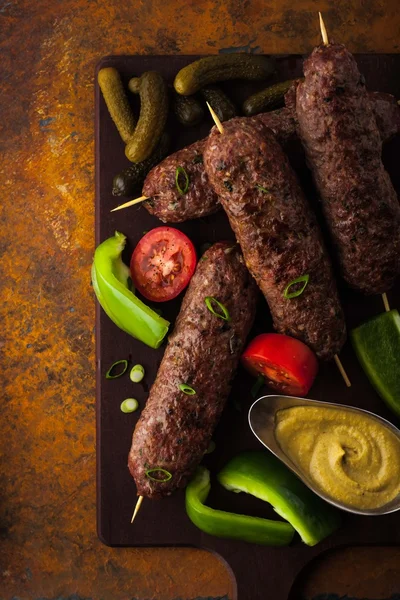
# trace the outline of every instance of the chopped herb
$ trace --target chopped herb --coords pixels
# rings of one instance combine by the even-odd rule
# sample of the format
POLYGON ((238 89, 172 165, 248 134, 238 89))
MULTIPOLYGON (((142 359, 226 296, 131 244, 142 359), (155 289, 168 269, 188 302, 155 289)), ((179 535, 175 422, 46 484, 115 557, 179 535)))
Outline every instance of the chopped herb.
POLYGON ((227 309, 223 304, 213 297, 209 296, 205 297, 205 303, 209 311, 217 317, 222 319, 229 322, 230 318, 229 312, 227 309), (212 305, 213 303, 217 305, 217 306, 222 312, 223 313, 216 312, 213 307, 212 305))
POLYGON ((259 190, 264 193, 269 193, 269 190, 262 186, 258 184, 257 183, 255 187, 259 190))
POLYGON ((132 398, 127 398, 122 402, 120 406, 120 410, 124 413, 130 413, 134 412, 138 409, 139 405, 138 401, 136 399, 132 398))
POLYGON ((144 377, 145 371, 143 366, 139 364, 133 366, 130 372, 130 378, 132 382, 137 383, 141 382, 142 381, 144 377))
POLYGON ((265 379, 263 375, 259 375, 251 389, 251 394, 253 398, 256 398, 259 393, 261 388, 265 385, 265 379))
POLYGON ((186 384, 183 383, 178 386, 180 390, 181 391, 187 395, 195 395, 196 393, 196 391, 190 386, 186 384))
POLYGON ((199 154, 200 155, 196 155, 193 160, 193 164, 203 164, 203 155, 199 154))
POLYGON ((230 192, 234 191, 233 190, 233 187, 231 182, 227 180, 226 179, 223 183, 225 188, 230 192))
POLYGON ((291 299, 300 296, 304 291, 309 281, 309 275, 305 274, 295 279, 288 284, 285 289, 283 294, 286 299, 291 299), (303 284, 299 288, 292 292, 288 292, 292 286, 297 284, 303 284))
POLYGON ((126 371, 128 367, 128 360, 122 359, 124 360, 115 361, 117 362, 113 363, 109 369, 106 374, 106 379, 114 379, 119 377, 123 375, 126 371), (121 370, 116 369, 118 365, 122 365, 120 369, 121 370), (115 370, 117 370, 117 373, 113 374, 115 370))
POLYGON ((178 191, 181 195, 185 195, 188 190, 189 186, 189 177, 187 173, 183 167, 179 165, 176 169, 175 178, 176 187, 178 191), (183 185, 181 186, 180 182, 179 180, 183 181, 183 185))
POLYGON ((145 472, 146 476, 153 481, 158 482, 165 482, 169 481, 172 477, 172 474, 168 471, 164 469, 159 467, 154 467, 156 468, 149 469, 145 472), (163 478, 159 477, 155 477, 151 475, 153 473, 159 473, 163 475, 165 476, 163 478))

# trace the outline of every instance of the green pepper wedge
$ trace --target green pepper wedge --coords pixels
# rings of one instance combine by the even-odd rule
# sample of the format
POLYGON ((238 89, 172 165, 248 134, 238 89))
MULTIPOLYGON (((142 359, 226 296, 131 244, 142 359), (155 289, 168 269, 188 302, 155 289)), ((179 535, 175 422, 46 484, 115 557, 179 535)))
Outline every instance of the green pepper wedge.
POLYGON ((135 296, 129 288, 130 270, 122 261, 121 255, 126 243, 126 236, 116 231, 114 237, 109 238, 96 248, 91 274, 94 291, 101 306, 112 321, 122 330, 153 348, 159 347, 168 331, 169 323, 135 296))
POLYGON ((218 537, 240 540, 261 545, 276 546, 288 545, 291 541, 295 532, 293 528, 289 523, 221 511, 209 507, 204 504, 210 491, 210 473, 205 467, 199 466, 193 478, 186 488, 186 511, 191 521, 200 529, 206 533, 218 537))
POLYGON ((381 314, 352 330, 350 335, 353 346, 360 363, 372 385, 387 405, 396 415, 400 418, 400 378, 399 374, 400 356, 400 315, 396 309, 381 314))
POLYGON ((263 451, 249 451, 240 454, 232 459, 220 472, 217 476, 218 481, 227 489, 236 492, 245 492, 269 503, 279 515, 288 521, 299 534, 305 544, 312 546, 316 544, 338 528, 340 520, 339 512, 317 496, 282 463, 271 453, 263 451))

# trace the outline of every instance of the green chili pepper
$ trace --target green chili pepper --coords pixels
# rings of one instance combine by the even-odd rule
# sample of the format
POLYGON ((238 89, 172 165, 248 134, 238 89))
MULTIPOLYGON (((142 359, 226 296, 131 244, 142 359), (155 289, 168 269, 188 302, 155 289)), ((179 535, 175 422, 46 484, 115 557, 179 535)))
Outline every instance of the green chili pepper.
POLYGON ((186 510, 190 519, 199 529, 213 536, 240 540, 263 545, 279 546, 288 545, 292 540, 294 533, 293 527, 288 523, 227 512, 210 508, 204 504, 207 499, 210 489, 210 475, 208 470, 200 465, 186 489, 186 510))
POLYGON ((281 462, 269 452, 258 451, 240 453, 221 470, 217 477, 219 481, 226 489, 236 492, 245 492, 271 504, 276 512, 282 517, 287 520, 300 535, 304 543, 313 546, 337 529, 340 523, 340 517, 338 511, 317 496, 281 462))
POLYGON ((400 418, 400 383, 399 368, 400 346, 400 317, 399 312, 395 309, 381 314, 361 325, 351 331, 351 340, 359 361, 374 388, 392 411, 400 418))
POLYGON ((126 243, 126 236, 116 231, 115 236, 108 239, 98 246, 95 252, 91 275, 94 291, 101 306, 113 322, 124 331, 153 348, 159 347, 168 331, 169 322, 159 316, 134 295, 129 289, 130 275, 129 268, 122 262, 121 255, 126 243))

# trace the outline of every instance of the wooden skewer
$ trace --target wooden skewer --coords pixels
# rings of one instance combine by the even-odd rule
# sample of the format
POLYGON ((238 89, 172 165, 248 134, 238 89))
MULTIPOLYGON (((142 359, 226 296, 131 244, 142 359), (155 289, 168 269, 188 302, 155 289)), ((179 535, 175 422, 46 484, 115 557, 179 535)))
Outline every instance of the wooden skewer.
POLYGON ((144 201, 148 199, 149 198, 145 196, 141 196, 141 197, 134 199, 116 207, 109 212, 112 212, 126 208, 133 205, 144 201))
POLYGON ((319 17, 320 27, 323 43, 325 46, 329 44, 328 36, 327 33, 326 29, 322 16, 321 12, 319 12, 319 17))
POLYGON ((384 302, 385 311, 388 312, 390 311, 390 307, 386 292, 385 294, 384 292, 382 295, 383 304, 384 302))
POLYGON ((347 387, 351 387, 351 383, 343 366, 340 359, 336 353, 334 356, 334 358, 335 362, 342 376, 347 387))
POLYGON ((220 133, 222 134, 224 133, 224 129, 222 124, 220 120, 213 109, 209 103, 210 102, 206 102, 212 117, 220 133))
POLYGON ((144 498, 143 496, 139 496, 131 519, 131 522, 132 524, 140 508, 144 498))

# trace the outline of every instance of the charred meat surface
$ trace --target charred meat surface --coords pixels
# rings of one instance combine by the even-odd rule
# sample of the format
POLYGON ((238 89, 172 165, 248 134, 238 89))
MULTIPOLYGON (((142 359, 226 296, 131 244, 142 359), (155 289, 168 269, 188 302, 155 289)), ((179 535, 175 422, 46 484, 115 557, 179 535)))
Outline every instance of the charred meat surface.
MULTIPOLYGON (((276 331, 301 339, 313 349, 320 358, 329 359, 339 352, 346 338, 345 322, 328 256, 323 244, 317 223, 286 157, 270 129, 256 124, 249 119, 243 118, 224 122, 224 135, 214 127, 208 140, 204 154, 204 162, 210 181, 219 197, 240 245, 248 267, 268 302, 276 331), (308 282, 302 294, 290 299, 284 296, 287 286, 295 279, 308 276, 308 282)), ((296 285, 291 291, 296 291, 296 285)))
POLYGON ((324 213, 338 256, 343 276, 350 286, 366 294, 382 293, 390 289, 400 271, 400 206, 389 176, 381 163, 382 142, 363 76, 359 72, 355 59, 342 44, 331 44, 316 48, 304 64, 305 81, 298 85, 296 96, 296 108, 299 132, 322 204, 324 213))
POLYGON ((142 193, 150 199, 143 204, 148 211, 164 222, 171 223, 184 221, 209 215, 219 210, 220 206, 215 193, 209 185, 203 164, 203 152, 205 143, 204 139, 196 142, 185 148, 176 152, 165 159, 150 171, 145 180, 142 193))
MULTIPOLYGON (((184 487, 206 451, 229 394, 234 376, 246 339, 254 320, 258 291, 244 263, 243 257, 238 246, 231 242, 220 242, 209 248, 200 260, 183 301, 182 306, 145 407, 135 428, 128 460, 129 469, 135 480, 138 494, 153 498, 168 496, 178 488, 184 487), (213 297, 225 307, 229 314, 229 320, 224 320, 211 312, 204 301, 208 297, 213 297), (187 394, 179 388, 183 384, 190 386, 195 393, 187 394), (163 482, 155 479, 169 479, 163 482)), ((217 304, 213 302, 212 307, 218 313, 223 314, 217 304)))
MULTIPOLYGON (((142 193, 151 199, 143 204, 150 213, 166 223, 175 223, 206 216, 212 214, 221 208, 216 195, 209 184, 207 175, 204 170, 203 155, 206 139, 203 139, 169 156, 151 170, 145 181, 142 193), (176 185, 176 171, 178 167, 183 167, 187 173, 189 180, 189 186, 186 194, 181 194, 176 185)), ((296 88, 294 84, 285 97, 287 107, 281 109, 257 115, 248 119, 253 122, 271 128, 278 141, 284 148, 298 138, 296 128, 297 124, 295 108, 296 88)), ((392 95, 375 92, 371 92, 369 96, 383 142, 400 131, 400 108, 392 95)))

